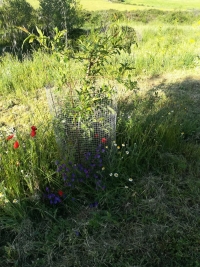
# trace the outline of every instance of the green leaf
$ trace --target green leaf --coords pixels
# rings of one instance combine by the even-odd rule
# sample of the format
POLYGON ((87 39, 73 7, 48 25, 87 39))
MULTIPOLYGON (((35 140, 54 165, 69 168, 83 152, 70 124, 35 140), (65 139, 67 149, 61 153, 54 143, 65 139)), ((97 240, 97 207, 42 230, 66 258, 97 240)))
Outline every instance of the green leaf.
POLYGON ((39 35, 39 36, 43 38, 44 36, 41 30, 36 26, 36 29, 39 35))

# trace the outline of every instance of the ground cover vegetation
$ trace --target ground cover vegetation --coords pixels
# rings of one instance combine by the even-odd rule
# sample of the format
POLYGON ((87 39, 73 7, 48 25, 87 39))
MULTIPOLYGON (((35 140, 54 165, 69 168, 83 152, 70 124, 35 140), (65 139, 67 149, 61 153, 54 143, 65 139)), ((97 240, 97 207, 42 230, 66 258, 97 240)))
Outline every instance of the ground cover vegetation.
MULTIPOLYGON (((200 17, 198 11, 191 12, 150 10, 125 12, 113 11, 90 12, 72 8, 69 14, 77 14, 77 20, 71 25, 59 20, 57 6, 47 29, 45 19, 49 19, 49 13, 39 20, 37 12, 23 0, 7 1, 1 9, 2 49, 0 61, 0 239, 0 265, 5 267, 16 266, 28 267, 33 266, 97 266, 171 266, 200 267, 200 229, 200 175, 200 123, 200 82, 199 78, 200 58, 200 17), (78 85, 88 85, 90 89, 103 82, 107 98, 113 96, 117 103, 116 140, 111 143, 105 138, 101 138, 94 154, 89 152, 84 155, 84 163, 76 163, 64 156, 57 143, 51 116, 46 98, 45 86, 62 89, 68 87, 73 89, 78 85), (20 10, 29 10, 29 16, 22 19, 18 12, 8 24, 8 19, 20 5, 20 10), (5 51, 5 46, 10 46, 9 53, 5 51)), ((67 0, 66 11, 72 2, 67 0)), ((87 104, 92 100, 85 98, 87 104)), ((91 92, 86 91, 86 97, 91 92)))

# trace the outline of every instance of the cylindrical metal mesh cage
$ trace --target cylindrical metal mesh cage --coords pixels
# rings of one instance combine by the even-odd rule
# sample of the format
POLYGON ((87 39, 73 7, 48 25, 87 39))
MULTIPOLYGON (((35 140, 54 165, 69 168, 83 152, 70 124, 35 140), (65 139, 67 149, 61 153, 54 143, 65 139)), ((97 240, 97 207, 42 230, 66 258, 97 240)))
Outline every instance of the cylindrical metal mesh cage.
POLYGON ((99 145, 101 144, 105 146, 109 144, 116 139, 116 120, 117 114, 116 101, 98 95, 97 101, 94 101, 92 106, 86 108, 83 101, 76 95, 74 95, 61 91, 60 92, 53 88, 47 86, 46 91, 50 110, 53 116, 53 121, 55 132, 57 142, 62 152, 66 154, 77 162, 83 162, 84 156, 87 152, 94 153, 99 145))

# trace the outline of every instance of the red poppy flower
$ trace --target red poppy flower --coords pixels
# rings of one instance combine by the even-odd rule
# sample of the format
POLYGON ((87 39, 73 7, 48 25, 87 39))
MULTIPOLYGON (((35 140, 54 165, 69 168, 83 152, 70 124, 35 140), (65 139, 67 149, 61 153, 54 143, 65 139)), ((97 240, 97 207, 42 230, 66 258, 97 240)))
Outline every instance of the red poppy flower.
POLYGON ((59 196, 61 196, 62 197, 64 193, 62 192, 64 191, 59 190, 58 192, 59 196))
POLYGON ((10 135, 6 138, 6 140, 10 140, 11 139, 14 137, 14 134, 10 135))
POLYGON ((13 146, 15 150, 16 149, 19 147, 19 142, 17 141, 15 141, 13 146))
POLYGON ((33 137, 36 135, 36 131, 34 131, 32 130, 30 134, 32 138, 33 137))
POLYGON ((97 137, 100 135, 96 134, 94 136, 95 138, 99 138, 97 137))
POLYGON ((35 126, 31 126, 32 131, 36 131, 37 129, 37 127, 35 126))
POLYGON ((102 138, 101 141, 104 145, 107 141, 107 139, 106 138, 102 138))

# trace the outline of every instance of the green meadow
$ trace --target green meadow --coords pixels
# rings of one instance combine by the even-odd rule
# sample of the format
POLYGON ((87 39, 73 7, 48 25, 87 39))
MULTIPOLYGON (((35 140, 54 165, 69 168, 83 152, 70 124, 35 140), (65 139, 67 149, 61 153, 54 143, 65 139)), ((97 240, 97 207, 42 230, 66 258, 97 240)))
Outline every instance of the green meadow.
MULTIPOLYGON (((0 266, 5 267, 134 267, 200 267, 200 104, 200 1, 160 1, 132 0, 119 3, 100 0, 81 0, 80 3, 84 9, 84 22, 80 36, 68 38, 68 49, 59 46, 59 40, 55 38, 50 50, 46 49, 44 35, 36 42, 26 50, 4 50, 0 57, 0 232, 0 266), (83 155, 80 162, 69 155, 74 144, 67 140, 60 146, 58 134, 63 128, 55 124, 54 117, 50 111, 46 88, 51 88, 62 95, 68 91, 74 95, 80 86, 79 97, 82 104, 76 104, 70 111, 66 96, 66 119, 78 111, 82 120, 91 114, 89 89, 100 88, 108 98, 112 96, 117 107, 116 128, 116 136, 110 143, 107 137, 101 138, 94 154, 89 151, 83 155), (113 25, 114 33, 106 30, 113 25), (120 29, 119 40, 115 29, 120 29), (97 63, 97 67, 92 73, 92 66, 97 63)), ((39 5, 37 1, 29 1, 36 9, 39 5)), ((98 138, 98 134, 94 132, 91 140, 98 138)), ((60 123, 67 123, 63 119, 60 123)))
MULTIPOLYGON (((200 9, 200 4, 198 0, 193 0, 189 1, 185 0, 181 1, 177 0, 164 1, 156 0, 151 1, 147 0, 125 0, 125 1, 121 3, 113 1, 103 0, 94 1, 92 0, 80 0, 80 3, 83 8, 90 11, 114 9, 120 11, 130 10, 147 9, 151 9, 172 10, 185 10, 200 9)), ((33 6, 37 8, 39 6, 39 2, 36 0, 29 0, 28 2, 32 4, 33 6)))

